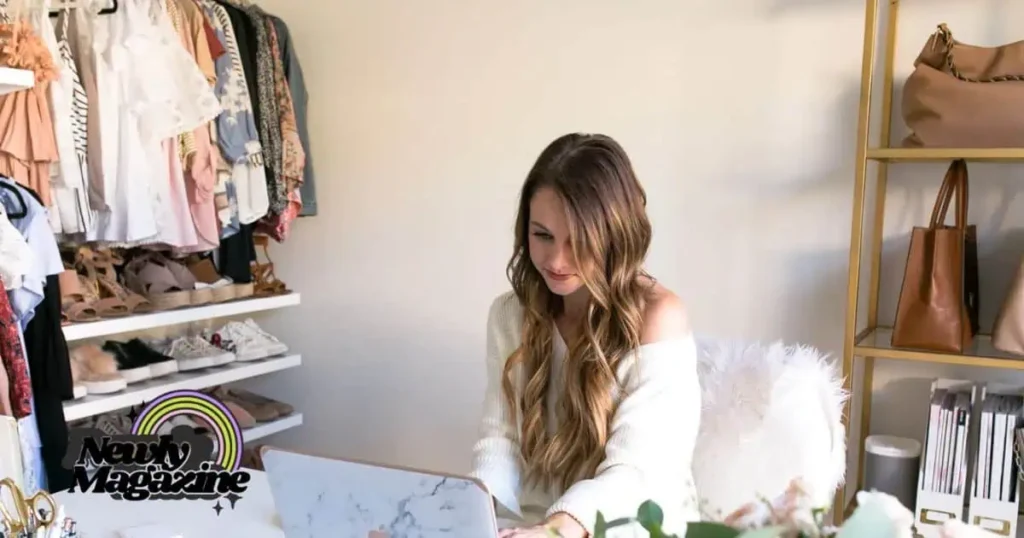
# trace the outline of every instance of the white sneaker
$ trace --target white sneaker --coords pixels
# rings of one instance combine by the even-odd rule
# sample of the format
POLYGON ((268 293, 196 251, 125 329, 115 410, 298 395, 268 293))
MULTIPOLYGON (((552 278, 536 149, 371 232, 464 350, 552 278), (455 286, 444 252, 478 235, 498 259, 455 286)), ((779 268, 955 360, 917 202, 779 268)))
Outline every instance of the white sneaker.
POLYGON ((265 339, 253 333, 245 324, 237 322, 230 322, 216 331, 208 330, 204 335, 205 339, 218 348, 234 353, 238 361, 250 361, 262 359, 270 356, 272 349, 267 344, 265 339))
POLYGON ((170 344, 170 348, 165 354, 174 358, 178 363, 179 371, 187 371, 222 365, 235 361, 236 357, 233 353, 216 347, 199 336, 184 336, 176 339, 170 344))
POLYGON ((271 356, 284 354, 288 352, 288 346, 271 334, 265 331, 260 327, 256 323, 252 318, 247 318, 243 325, 256 336, 264 341, 264 345, 268 348, 271 356))
POLYGON ((94 427, 100 430, 104 433, 111 436, 125 435, 130 434, 133 426, 133 421, 126 415, 121 413, 114 412, 104 414, 97 418, 94 427))

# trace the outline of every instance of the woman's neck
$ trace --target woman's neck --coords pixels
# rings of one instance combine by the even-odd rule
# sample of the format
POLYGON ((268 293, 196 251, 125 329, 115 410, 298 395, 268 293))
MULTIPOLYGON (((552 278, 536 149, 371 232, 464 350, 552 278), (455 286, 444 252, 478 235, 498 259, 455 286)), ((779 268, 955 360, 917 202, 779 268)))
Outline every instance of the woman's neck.
POLYGON ((589 290, 582 286, 580 289, 569 295, 563 297, 563 301, 562 316, 567 320, 573 322, 581 320, 585 314, 586 307, 589 299, 589 290))

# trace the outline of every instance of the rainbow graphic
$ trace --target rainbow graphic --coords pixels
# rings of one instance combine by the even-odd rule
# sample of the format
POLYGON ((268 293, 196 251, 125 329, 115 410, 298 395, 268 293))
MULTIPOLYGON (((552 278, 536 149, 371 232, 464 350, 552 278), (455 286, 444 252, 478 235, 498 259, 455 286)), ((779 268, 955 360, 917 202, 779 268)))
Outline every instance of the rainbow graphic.
POLYGON ((220 455, 215 463, 230 473, 240 469, 242 458, 242 433, 237 421, 223 403, 208 394, 191 390, 180 390, 166 393, 148 404, 134 421, 132 435, 155 435, 161 425, 179 415, 187 415, 199 418, 209 423, 216 437, 220 455))

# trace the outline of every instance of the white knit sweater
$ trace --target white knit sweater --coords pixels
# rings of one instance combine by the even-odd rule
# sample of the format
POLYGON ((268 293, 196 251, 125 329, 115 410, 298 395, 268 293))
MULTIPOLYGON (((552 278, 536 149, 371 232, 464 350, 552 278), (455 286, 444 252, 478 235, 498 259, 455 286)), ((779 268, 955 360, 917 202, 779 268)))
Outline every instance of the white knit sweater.
MULTIPOLYGON (((686 522, 700 519, 690 466, 700 420, 701 394, 696 367, 696 346, 692 335, 643 345, 632 355, 639 360, 624 360, 617 374, 624 387, 623 393, 614 395, 618 406, 612 421, 605 459, 600 465, 594 478, 580 481, 564 492, 541 491, 524 487, 520 451, 521 420, 513 425, 501 389, 501 378, 505 360, 520 345, 523 309, 512 292, 499 296, 491 305, 487 326, 487 363, 488 381, 479 441, 474 446, 473 475, 483 481, 497 502, 499 517, 514 519, 516 526, 535 524, 554 513, 566 512, 582 523, 591 535, 598 511, 609 521, 622 517, 634 516, 641 503, 649 499, 659 503, 664 513, 664 530, 684 535, 686 522)), ((558 376, 566 345, 556 336, 553 375, 558 376)), ((553 390, 548 399, 559 397, 553 390)))

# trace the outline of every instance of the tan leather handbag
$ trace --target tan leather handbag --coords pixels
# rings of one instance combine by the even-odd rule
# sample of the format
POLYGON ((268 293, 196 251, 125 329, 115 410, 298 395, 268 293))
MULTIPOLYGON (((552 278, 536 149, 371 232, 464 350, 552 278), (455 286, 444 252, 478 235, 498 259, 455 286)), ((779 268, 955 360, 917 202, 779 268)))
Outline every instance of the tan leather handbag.
POLYGON ((1020 263, 1008 293, 1002 304, 994 325, 992 343, 995 348, 1002 351, 1018 355, 1024 355, 1024 258, 1020 263))
POLYGON ((936 200, 928 227, 915 227, 912 232, 905 273, 898 303, 892 338, 892 346, 956 353, 963 353, 971 344, 974 336, 978 331, 978 268, 976 234, 975 227, 967 225, 968 187, 967 167, 964 160, 956 160, 949 167, 936 200), (955 226, 947 226, 945 222, 950 203, 955 196, 955 226))
POLYGON ((915 62, 915 68, 906 81, 902 97, 902 115, 912 134, 903 140, 904 147, 1024 147, 1024 40, 997 47, 981 47, 956 42, 946 24, 940 24, 937 31, 929 38, 915 62))

